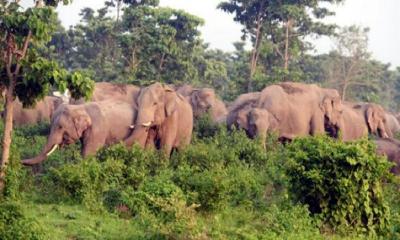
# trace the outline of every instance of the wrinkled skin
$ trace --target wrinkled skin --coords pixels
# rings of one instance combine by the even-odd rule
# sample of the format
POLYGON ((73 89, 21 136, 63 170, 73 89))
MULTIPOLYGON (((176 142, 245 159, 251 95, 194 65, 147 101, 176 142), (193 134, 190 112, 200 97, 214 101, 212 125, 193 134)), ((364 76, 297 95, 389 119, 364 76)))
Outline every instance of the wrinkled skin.
POLYGON ((23 160, 23 164, 28 165, 32 165, 37 164, 45 160, 49 154, 53 152, 56 146, 60 146, 72 144, 79 140, 82 142, 82 157, 95 154, 97 150, 104 146, 114 144, 126 138, 132 131, 131 127, 135 118, 136 110, 129 104, 123 102, 107 101, 99 102, 87 103, 79 105, 61 105, 54 114, 51 124, 51 130, 46 145, 40 154, 34 158, 23 160))
POLYGON ((299 136, 316 135, 321 134, 326 132, 326 126, 334 130, 328 132, 331 136, 336 137, 339 130, 343 128, 343 121, 342 114, 343 108, 338 91, 331 89, 324 89, 312 84, 311 85, 299 83, 287 82, 279 84, 268 86, 260 93, 260 97, 257 102, 257 107, 268 111, 276 119, 278 123, 275 130, 279 133, 279 137, 287 139, 292 139, 299 136))
POLYGON ((400 124, 398 120, 394 114, 389 112, 386 112, 385 115, 386 121, 386 125, 390 130, 390 131, 393 135, 397 134, 400 130, 400 124))
POLYGON ((389 128, 387 124, 386 115, 385 111, 380 105, 372 103, 355 103, 347 102, 346 105, 351 106, 359 115, 363 117, 366 124, 368 128, 368 132, 379 137, 386 138, 393 137, 393 135, 389 128))
POLYGON ((389 161, 393 162, 395 165, 390 171, 396 175, 400 175, 400 141, 394 139, 388 138, 384 138, 386 139, 380 139, 374 140, 374 141, 377 146, 377 153, 379 154, 387 157, 389 161))
POLYGON ((128 146, 138 143, 141 147, 152 146, 162 150, 169 157, 172 150, 174 148, 180 149, 190 143, 193 127, 193 115, 192 108, 188 101, 182 96, 178 94, 171 88, 158 83, 156 83, 140 90, 140 94, 137 101, 138 105, 138 114, 135 123, 135 127, 133 133, 123 141, 128 146))
POLYGON ((223 101, 218 98, 213 89, 209 88, 199 88, 201 89, 194 88, 189 85, 184 85, 184 86, 177 88, 176 92, 187 98, 191 105, 193 110, 193 114, 195 119, 200 117, 208 112, 210 113, 211 118, 213 122, 220 123, 225 122, 227 113, 226 107, 223 101))
MULTIPOLYGON (((40 123, 41 122, 49 122, 56 108, 62 103, 62 99, 57 97, 47 96, 42 100, 37 102, 35 106, 31 108, 24 108, 21 102, 17 99, 14 103, 14 111, 13 122, 15 126, 31 125, 40 123)), ((2 119, 4 113, 1 113, 2 119)))
POLYGON ((232 102, 228 108, 228 114, 226 120, 226 124, 227 122, 228 129, 232 129, 232 125, 233 126, 237 129, 243 129, 247 131, 248 129, 248 117, 247 117, 249 112, 255 105, 261 93, 257 92, 250 92, 252 93, 241 94, 233 103, 232 102))
MULTIPOLYGON (((104 82, 96 82, 93 93, 90 101, 94 102, 110 100, 119 101, 125 102, 130 104, 135 103, 140 90, 140 88, 133 85, 128 84, 124 84, 104 82)), ((77 100, 70 98, 70 104, 81 104, 86 101, 82 98, 77 100)))

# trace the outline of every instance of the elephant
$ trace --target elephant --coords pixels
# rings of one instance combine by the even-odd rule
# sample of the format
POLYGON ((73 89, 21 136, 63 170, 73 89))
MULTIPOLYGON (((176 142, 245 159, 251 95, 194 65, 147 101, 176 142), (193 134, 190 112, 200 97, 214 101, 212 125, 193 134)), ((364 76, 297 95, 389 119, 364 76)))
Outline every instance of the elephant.
POLYGON ((232 102, 228 108, 228 113, 226 118, 226 122, 228 129, 232 129, 232 126, 234 126, 238 129, 243 129, 247 131, 248 129, 248 118, 247 116, 250 111, 255 105, 261 93, 257 92, 252 92, 250 93, 243 94, 237 97, 234 102, 232 102))
POLYGON ((240 108, 245 104, 246 104, 250 102, 256 102, 259 98, 260 96, 260 92, 248 92, 250 93, 245 93, 238 96, 233 102, 228 104, 228 112, 236 111, 234 110, 240 108))
MULTIPOLYGON (((140 88, 136 86, 127 84, 114 83, 104 82, 96 82, 93 93, 90 101, 95 102, 109 100, 120 101, 125 102, 130 104, 135 103, 140 90, 140 88)), ((81 104, 85 102, 84 98, 76 99, 70 98, 70 104, 81 104)))
POLYGON ((387 126, 390 130, 390 132, 394 135, 400 131, 400 124, 398 120, 394 114, 386 111, 385 114, 386 122, 387 126))
POLYGON ((338 137, 338 131, 343 128, 342 107, 341 99, 338 92, 333 89, 325 89, 313 84, 296 83, 292 82, 285 82, 280 84, 270 85, 262 90, 256 104, 257 108, 265 109, 274 116, 278 123, 275 130, 278 132, 280 138, 289 139, 289 140, 299 136, 316 135, 325 133, 329 129, 328 133, 333 137, 338 137))
POLYGON ((119 101, 106 101, 85 103, 78 105, 63 104, 55 112, 51 122, 51 129, 45 147, 39 155, 33 158, 23 160, 23 165, 32 165, 37 164, 45 160, 51 153, 55 151, 58 146, 69 145, 81 139, 82 145, 81 153, 83 157, 95 154, 101 147, 117 143, 123 140, 131 134, 132 130, 132 125, 136 116, 136 109, 130 104, 119 101))
POLYGON ((265 109, 257 108, 251 108, 247 115, 248 123, 248 129, 247 131, 249 136, 253 138, 255 137, 259 137, 260 138, 263 145, 265 148, 265 144, 267 133, 270 131, 274 131, 272 130, 277 129, 278 123, 277 119, 265 109))
POLYGON ((185 98, 170 87, 159 83, 155 83, 147 87, 141 89, 137 102, 138 108, 137 116, 134 129, 131 135, 124 140, 125 145, 129 147, 135 143, 142 147, 146 147, 146 145, 154 146, 158 149, 162 149, 166 156, 170 156, 172 149, 180 149, 190 143, 193 129, 193 113, 191 105, 185 98), (149 139, 154 142, 149 144, 149 139))
POLYGON ((341 128, 342 140, 345 141, 349 141, 358 139, 369 136, 368 135, 368 127, 365 120, 364 116, 357 111, 357 110, 353 108, 354 106, 355 105, 347 102, 344 102, 343 107, 343 111, 342 115, 344 123, 344 126, 342 130, 341 128))
MULTIPOLYGON (((20 126, 32 124, 37 124, 40 122, 49 122, 55 110, 58 106, 62 104, 62 99, 57 97, 50 96, 46 96, 43 100, 38 101, 33 108, 24 108, 21 102, 17 98, 14 102, 13 123, 16 126, 20 126)), ((4 112, 0 113, 3 119, 4 112)))
POLYGON ((387 123, 386 114, 384 109, 380 105, 372 103, 358 103, 346 102, 345 104, 352 107, 358 114, 364 118, 364 123, 368 128, 369 133, 377 136, 382 138, 386 138, 393 137, 393 135, 387 123))
POLYGON ((176 92, 187 98, 191 105, 193 110, 194 118, 198 118, 208 112, 210 113, 212 121, 218 123, 225 122, 227 113, 226 107, 223 101, 218 98, 213 89, 209 88, 194 88, 189 85, 184 85, 177 88, 176 92))
POLYGON ((396 166, 392 167, 391 172, 396 175, 400 175, 400 141, 390 138, 386 138, 382 139, 378 139, 374 140, 375 143, 377 147, 377 153, 380 155, 386 156, 388 160, 394 163, 395 165, 396 166))

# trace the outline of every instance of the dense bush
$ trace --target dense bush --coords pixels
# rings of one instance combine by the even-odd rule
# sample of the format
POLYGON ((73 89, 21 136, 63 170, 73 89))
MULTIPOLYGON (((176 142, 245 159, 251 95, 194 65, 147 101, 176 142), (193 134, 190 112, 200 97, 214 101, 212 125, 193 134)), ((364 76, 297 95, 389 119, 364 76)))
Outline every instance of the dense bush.
POLYGON ((137 188, 148 174, 154 174, 154 171, 163 165, 162 155, 155 152, 144 151, 136 147, 129 150, 121 145, 116 145, 107 149, 103 149, 98 152, 97 157, 88 158, 76 163, 74 162, 66 163, 62 166, 58 168, 51 168, 45 178, 44 184, 46 185, 44 189, 60 194, 59 198, 70 198, 95 210, 102 209, 102 200, 106 192, 120 191, 127 187, 137 188))
POLYGON ((218 131, 226 126, 218 124, 217 124, 212 121, 210 114, 205 114, 194 120, 194 132, 194 137, 200 138, 201 139, 215 136, 218 132, 218 131))
MULTIPOLYGON (((375 156, 373 146, 366 141, 344 144, 325 137, 295 140, 292 144, 285 146, 280 145, 275 136, 268 136, 266 149, 256 140, 248 139, 245 133, 240 131, 227 132, 225 127, 214 129, 204 135, 196 134, 191 145, 185 149, 174 153, 170 159, 165 159, 163 155, 152 151, 145 151, 137 147, 130 149, 117 145, 100 150, 96 156, 85 159, 80 158, 79 145, 75 144, 55 152, 45 163, 41 173, 32 178, 32 174, 20 165, 19 158, 38 154, 46 140, 44 136, 40 136, 41 128, 19 129, 15 132, 12 159, 7 178, 7 197, 38 206, 48 206, 50 213, 53 206, 66 208, 80 206, 82 217, 93 214, 95 220, 107 216, 127 223, 131 230, 125 234, 125 238, 140 239, 323 239, 327 236, 319 233, 330 229, 352 231, 364 238, 363 228, 373 238, 375 233, 385 233, 385 238, 397 240, 400 230, 400 218, 398 206, 398 185, 386 182, 384 195, 392 207, 388 209, 380 188, 381 181, 387 171, 387 165, 384 160, 375 156)), ((53 215, 65 217, 64 221, 76 222, 74 236, 93 236, 100 238, 103 227, 98 220, 92 223, 91 228, 80 229, 82 218, 73 214, 74 210, 53 215)), ((42 215, 38 209, 35 215, 47 223, 47 217, 53 214, 42 215)), ((58 219, 54 219, 52 228, 62 228, 58 219)))
POLYGON ((37 222, 32 219, 27 218, 24 214, 22 208, 18 204, 10 202, 0 202, 0 239, 5 240, 26 240, 24 239, 34 240, 49 239, 46 235, 42 226, 37 222))
POLYGON ((389 169, 390 165, 386 159, 375 154, 375 148, 374 144, 366 140, 349 143, 344 143, 325 137, 306 138, 294 140, 288 147, 289 166, 288 172, 290 191, 295 201, 308 204, 311 212, 317 215, 326 223, 335 230, 345 230, 354 229, 359 232, 373 234, 386 232, 389 225, 389 207, 383 196, 382 187, 383 181, 389 177, 389 169))

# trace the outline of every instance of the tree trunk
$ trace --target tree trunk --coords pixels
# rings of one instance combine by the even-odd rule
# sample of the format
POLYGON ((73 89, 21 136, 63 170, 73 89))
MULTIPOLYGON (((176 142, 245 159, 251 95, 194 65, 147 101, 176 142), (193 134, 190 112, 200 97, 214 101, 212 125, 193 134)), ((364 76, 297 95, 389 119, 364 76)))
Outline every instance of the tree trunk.
POLYGON ((2 141, 3 145, 2 154, 2 161, 0 165, 1 169, 0 170, 0 194, 2 194, 4 190, 5 186, 5 179, 7 167, 9 162, 9 158, 11 143, 11 138, 13 126, 13 110, 14 104, 13 106, 14 98, 13 96, 15 80, 14 78, 11 83, 7 90, 6 96, 5 111, 3 140, 2 141))
POLYGON ((290 19, 286 22, 286 26, 285 43, 284 61, 284 70, 286 71, 288 70, 289 62, 289 45, 290 29, 292 24, 292 20, 290 19))
MULTIPOLYGON (((5 65, 9 82, 6 92, 4 127, 3 137, 2 144, 2 158, 0 164, 0 195, 4 192, 5 184, 5 179, 7 167, 9 160, 10 150, 12 138, 13 122, 14 95, 15 87, 17 80, 17 76, 19 75, 21 67, 21 61, 26 55, 27 50, 31 39, 32 33, 30 30, 20 51, 13 51, 9 48, 6 53, 8 61, 5 65), (14 72, 12 72, 13 54, 14 56, 15 52, 20 53, 16 58, 16 64, 14 72)), ((7 38, 8 38, 9 46, 15 46, 15 39, 9 32, 7 38)), ((42 0, 35 3, 39 4, 38 5, 42 4, 42 0)))
POLYGON ((120 15, 121 5, 121 1, 123 0, 117 0, 117 14, 116 23, 120 22, 119 21, 120 15))
POLYGON ((261 28, 262 24, 261 17, 260 15, 257 20, 256 34, 255 45, 252 52, 250 64, 250 75, 247 88, 248 91, 251 92, 253 88, 252 84, 252 80, 255 72, 256 71, 258 55, 259 48, 261 36, 261 28))

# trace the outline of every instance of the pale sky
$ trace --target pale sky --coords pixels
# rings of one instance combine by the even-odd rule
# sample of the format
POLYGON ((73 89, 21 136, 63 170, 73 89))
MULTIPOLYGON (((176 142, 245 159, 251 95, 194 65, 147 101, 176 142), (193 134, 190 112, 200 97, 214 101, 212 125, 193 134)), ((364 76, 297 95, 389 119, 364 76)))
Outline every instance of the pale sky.
MULTIPOLYGON (((394 66, 400 66, 400 28, 398 25, 400 21, 400 0, 346 0, 344 4, 338 5, 335 9, 337 15, 326 20, 342 26, 355 24, 370 28, 370 32, 369 36, 370 40, 369 48, 375 58, 386 63, 390 63, 394 66)), ((201 17, 205 20, 205 24, 201 29, 203 39, 210 44, 210 48, 218 48, 228 51, 233 50, 233 42, 240 40, 241 32, 241 26, 233 22, 233 17, 215 8, 221 0, 160 0, 162 6, 168 6, 174 8, 182 9, 190 13, 201 17)), ((79 21, 78 12, 84 7, 98 8, 103 6, 103 0, 74 0, 72 4, 68 6, 63 6, 58 8, 59 15, 65 27, 75 24, 79 21)), ((329 39, 324 38, 314 41, 319 52, 327 52, 333 46, 329 39)), ((31 2, 31 0, 23 0, 31 2)))

